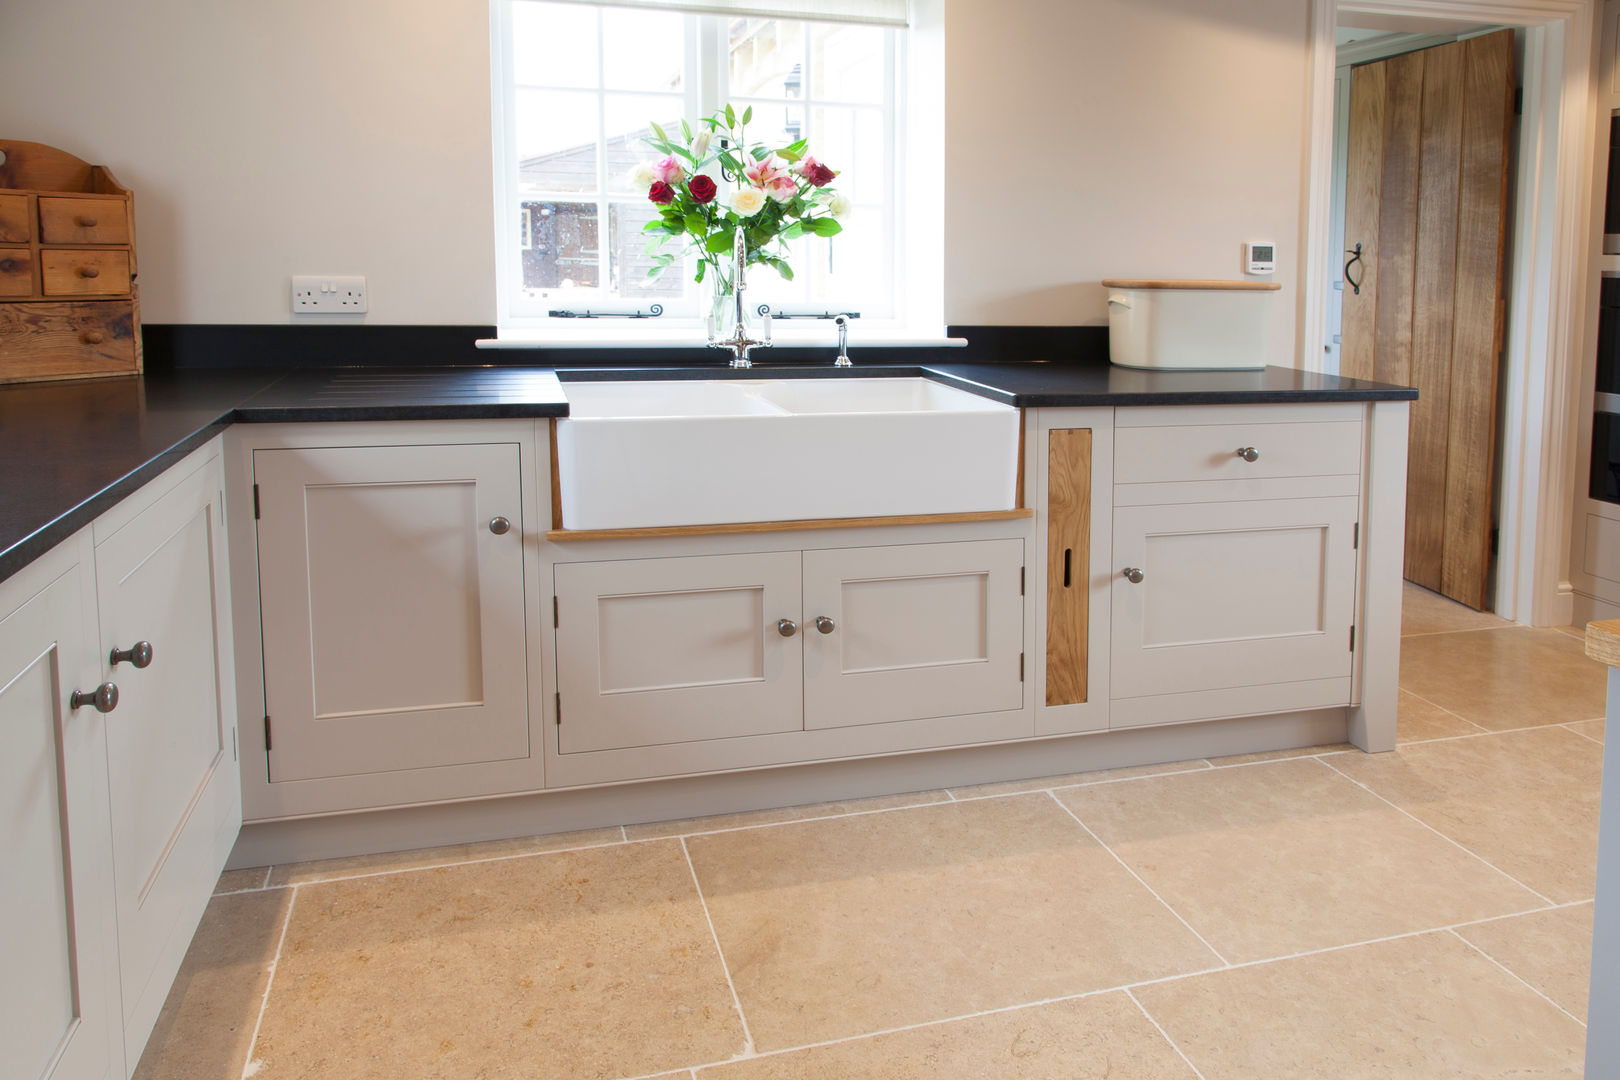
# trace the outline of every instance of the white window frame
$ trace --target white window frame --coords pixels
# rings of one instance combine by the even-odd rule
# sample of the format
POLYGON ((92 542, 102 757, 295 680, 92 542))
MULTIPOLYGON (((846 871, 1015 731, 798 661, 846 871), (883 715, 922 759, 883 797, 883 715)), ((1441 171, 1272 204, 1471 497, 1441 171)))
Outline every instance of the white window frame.
MULTIPOLYGON (((533 200, 586 201, 579 193, 519 193, 516 155, 515 110, 517 87, 513 75, 512 0, 491 0, 492 46, 492 90, 495 163, 494 181, 498 341, 485 344, 582 346, 693 345, 701 343, 702 322, 695 307, 689 315, 667 312, 657 320, 550 318, 540 306, 585 308, 585 297, 564 306, 553 297, 528 306, 521 301, 520 203, 533 200)), ((883 111, 888 213, 877 203, 856 206, 851 227, 886 229, 885 278, 891 284, 888 305, 859 304, 853 297, 844 306, 863 311, 854 336, 865 344, 939 344, 944 340, 938 292, 943 281, 936 275, 908 283, 908 263, 926 267, 927 262, 908 259, 908 236, 917 236, 917 206, 901 207, 899 193, 906 190, 907 122, 916 94, 907 77, 907 31, 885 29, 886 103, 878 106, 808 96, 798 100, 814 150, 811 115, 816 106, 869 108, 883 111)), ((781 105, 779 99, 729 98, 725 16, 688 16, 686 96, 687 117, 707 116, 731 100, 739 110, 751 103, 781 105)), ((782 344, 822 342, 828 331, 814 320, 775 322, 772 336, 782 344)), ((605 157, 599 153, 597 185, 599 244, 608 245, 611 227, 605 157)), ((587 302, 592 311, 635 311, 666 300, 603 299, 594 294, 587 302)), ((595 89, 600 110, 608 91, 595 89)), ((788 305, 790 314, 802 308, 788 305)))

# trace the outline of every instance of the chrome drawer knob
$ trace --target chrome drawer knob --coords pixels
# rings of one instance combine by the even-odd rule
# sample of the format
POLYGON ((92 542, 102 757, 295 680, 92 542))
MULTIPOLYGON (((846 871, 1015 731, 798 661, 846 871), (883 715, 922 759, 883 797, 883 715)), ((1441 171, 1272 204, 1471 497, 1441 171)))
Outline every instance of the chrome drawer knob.
POLYGON ((1140 584, 1144 579, 1145 575, 1141 569, 1132 567, 1123 570, 1122 576, 1132 584, 1140 584))
POLYGON ((73 691, 69 698, 70 709, 75 710, 87 705, 104 714, 115 710, 119 700, 119 691, 116 685, 110 681, 102 684, 90 692, 73 691))
POLYGON ((504 535, 509 532, 511 525, 510 521, 504 516, 496 516, 489 523, 489 528, 490 532, 497 536, 504 535))
POLYGON ((116 665, 121 662, 127 662, 138 669, 143 669, 151 665, 154 655, 153 647, 150 642, 142 640, 137 642, 127 650, 113 649, 110 654, 110 665, 116 665))
POLYGON ((836 624, 832 618, 825 616, 818 616, 815 621, 815 628, 823 635, 830 634, 835 630, 836 624))
POLYGON ((794 636, 798 629, 798 625, 794 620, 783 618, 777 622, 777 628, 780 635, 785 638, 794 636))
POLYGON ((1240 457, 1247 462, 1253 463, 1258 460, 1259 454, 1256 448, 1252 447, 1239 447, 1236 452, 1236 456, 1240 457))

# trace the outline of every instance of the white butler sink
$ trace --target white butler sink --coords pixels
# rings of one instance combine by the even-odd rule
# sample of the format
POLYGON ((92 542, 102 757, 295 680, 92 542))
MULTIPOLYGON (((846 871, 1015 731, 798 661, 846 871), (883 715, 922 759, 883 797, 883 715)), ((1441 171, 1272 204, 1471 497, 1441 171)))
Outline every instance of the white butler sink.
POLYGON ((604 529, 1008 510, 1014 508, 1019 432, 1018 409, 921 378, 833 378, 825 379, 614 382, 565 382, 571 415, 557 422, 557 450, 563 525, 566 529, 604 529))

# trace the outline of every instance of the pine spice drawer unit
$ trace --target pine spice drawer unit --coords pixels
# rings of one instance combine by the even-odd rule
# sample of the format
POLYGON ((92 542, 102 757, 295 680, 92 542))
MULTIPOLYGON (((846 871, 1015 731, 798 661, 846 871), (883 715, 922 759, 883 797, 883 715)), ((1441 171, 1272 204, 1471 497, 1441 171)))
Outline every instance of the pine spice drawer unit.
POLYGON ((142 369, 132 195, 106 169, 42 144, 0 139, 0 383, 135 374, 142 369))

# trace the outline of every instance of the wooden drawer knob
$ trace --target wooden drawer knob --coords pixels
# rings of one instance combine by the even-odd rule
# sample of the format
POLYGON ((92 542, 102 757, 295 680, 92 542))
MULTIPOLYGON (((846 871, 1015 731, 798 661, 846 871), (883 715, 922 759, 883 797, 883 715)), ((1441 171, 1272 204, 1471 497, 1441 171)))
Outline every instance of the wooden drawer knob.
POLYGON ((93 279, 99 276, 99 268, 91 266, 78 267, 77 273, 79 277, 87 279, 93 279))
POLYGON ((77 225, 82 228, 93 228, 98 224, 98 220, 95 216, 82 215, 78 215, 75 220, 77 225))
POLYGON ((80 338, 82 343, 90 345, 97 345, 102 343, 105 339, 105 332, 98 330, 89 330, 81 333, 80 338))

